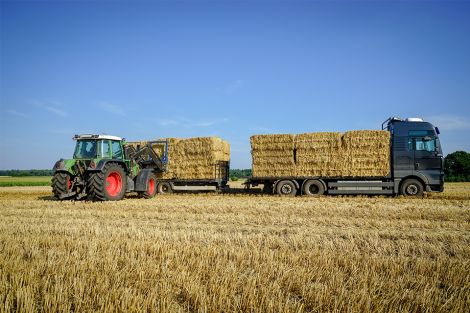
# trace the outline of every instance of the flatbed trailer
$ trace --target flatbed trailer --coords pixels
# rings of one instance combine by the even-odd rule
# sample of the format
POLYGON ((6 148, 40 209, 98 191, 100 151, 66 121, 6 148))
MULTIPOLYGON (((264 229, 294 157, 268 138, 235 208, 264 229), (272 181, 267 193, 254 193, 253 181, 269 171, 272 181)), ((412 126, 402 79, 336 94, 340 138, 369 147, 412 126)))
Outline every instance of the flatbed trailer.
POLYGON ((439 130, 431 124, 420 119, 413 118, 405 120, 393 117, 386 120, 382 125, 382 129, 390 131, 390 170, 388 175, 383 177, 323 177, 319 176, 305 177, 284 176, 280 177, 251 177, 245 183, 246 189, 262 185, 264 193, 276 193, 283 196, 308 195, 312 196, 326 194, 364 194, 393 195, 402 194, 408 196, 418 196, 425 192, 442 192, 444 188, 443 156, 439 138, 439 130))
POLYGON ((215 173, 214 177, 206 179, 157 179, 157 192, 161 194, 170 193, 181 191, 195 192, 198 191, 211 191, 222 192, 228 189, 229 174, 230 166, 230 162, 226 161, 220 161, 215 164, 214 174, 215 173))

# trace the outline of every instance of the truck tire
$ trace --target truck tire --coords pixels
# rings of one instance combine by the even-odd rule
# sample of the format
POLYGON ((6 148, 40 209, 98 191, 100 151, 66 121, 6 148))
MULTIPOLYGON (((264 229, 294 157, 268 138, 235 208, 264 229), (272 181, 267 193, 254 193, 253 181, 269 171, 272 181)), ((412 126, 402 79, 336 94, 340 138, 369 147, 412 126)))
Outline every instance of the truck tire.
POLYGON ((173 193, 173 190, 171 184, 168 182, 160 182, 158 185, 158 193, 163 194, 173 193))
POLYGON ((401 188, 401 194, 405 196, 414 197, 418 197, 423 195, 424 189, 424 188, 421 182, 415 179, 407 179, 402 183, 401 188))
POLYGON ((148 178, 147 183, 147 190, 144 192, 139 192, 139 196, 148 199, 153 198, 157 192, 157 184, 155 175, 152 173, 151 173, 148 178))
POLYGON ((126 175, 123 168, 119 164, 113 163, 107 163, 104 167, 102 171, 91 173, 87 180, 87 190, 90 200, 101 201, 115 201, 123 199, 126 191, 126 186, 127 182, 126 175))
POLYGON ((51 181, 51 185, 53 193, 55 198, 59 200, 65 199, 63 196, 71 191, 72 185, 71 178, 70 174, 62 172, 59 172, 55 173, 51 181))
POLYGON ((295 183, 290 180, 283 180, 279 182, 278 182, 276 186, 276 191, 278 195, 285 196, 295 196, 297 192, 297 189, 295 183))
POLYGON ((324 194, 325 190, 324 186, 322 182, 318 180, 309 180, 304 183, 303 188, 303 194, 309 196, 319 196, 324 194))

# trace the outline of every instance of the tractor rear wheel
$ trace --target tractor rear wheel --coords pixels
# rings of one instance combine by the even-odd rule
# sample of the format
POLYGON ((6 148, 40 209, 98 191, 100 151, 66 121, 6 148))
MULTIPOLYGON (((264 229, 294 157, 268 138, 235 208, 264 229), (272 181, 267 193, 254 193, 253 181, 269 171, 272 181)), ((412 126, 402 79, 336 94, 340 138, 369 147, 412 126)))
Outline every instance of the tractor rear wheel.
POLYGON ((120 200, 124 197, 126 190, 127 179, 123 168, 119 164, 113 163, 107 163, 101 172, 95 172, 90 174, 87 180, 87 190, 90 200, 107 201, 115 201, 120 200))
POLYGON ((51 184, 54 196, 59 200, 64 199, 70 197, 63 197, 70 192, 72 187, 72 183, 70 174, 62 172, 58 172, 56 173, 55 173, 52 179, 51 184))
POLYGON ((157 192, 157 183, 155 175, 152 173, 151 173, 148 178, 147 185, 147 190, 144 192, 139 192, 139 196, 148 199, 153 198, 157 192))

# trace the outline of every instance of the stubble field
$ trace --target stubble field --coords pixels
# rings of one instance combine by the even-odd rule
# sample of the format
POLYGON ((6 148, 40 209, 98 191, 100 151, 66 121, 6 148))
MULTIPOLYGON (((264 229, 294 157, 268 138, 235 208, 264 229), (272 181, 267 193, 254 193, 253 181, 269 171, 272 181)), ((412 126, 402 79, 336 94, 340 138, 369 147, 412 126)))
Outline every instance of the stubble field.
POLYGON ((131 197, 123 201, 100 203, 64 201, 51 201, 49 187, 0 187, 0 311, 89 312, 93 311, 158 312, 468 312, 470 305, 470 183, 448 183, 444 193, 430 195, 420 199, 407 199, 399 197, 358 197, 282 198, 275 196, 248 195, 178 194, 162 196, 147 200, 131 197))

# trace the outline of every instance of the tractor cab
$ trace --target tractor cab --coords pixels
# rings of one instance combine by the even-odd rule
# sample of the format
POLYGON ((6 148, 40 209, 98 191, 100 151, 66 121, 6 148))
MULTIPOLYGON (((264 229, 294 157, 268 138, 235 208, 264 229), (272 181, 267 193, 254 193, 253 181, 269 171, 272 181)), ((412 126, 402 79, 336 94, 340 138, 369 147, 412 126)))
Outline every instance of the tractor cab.
POLYGON ((123 140, 121 137, 105 135, 75 135, 73 139, 77 141, 73 158, 76 159, 115 159, 122 160, 124 159, 123 148, 123 140))

